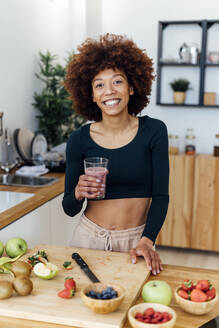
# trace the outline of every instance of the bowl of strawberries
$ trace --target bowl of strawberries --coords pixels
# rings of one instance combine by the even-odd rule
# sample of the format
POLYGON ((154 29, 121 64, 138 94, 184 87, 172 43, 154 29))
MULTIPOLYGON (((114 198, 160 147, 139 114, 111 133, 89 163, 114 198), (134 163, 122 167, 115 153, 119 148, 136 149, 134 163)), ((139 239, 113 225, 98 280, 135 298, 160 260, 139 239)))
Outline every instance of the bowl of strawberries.
POLYGON ((131 327, 136 328, 171 328, 174 326, 176 319, 176 314, 174 310, 168 306, 162 304, 154 303, 148 303, 144 302, 146 303, 142 303, 135 305, 129 309, 128 314, 129 324, 130 322, 131 327))
POLYGON ((176 288, 175 293, 175 298, 178 305, 185 311, 189 313, 198 315, 205 314, 211 311, 217 302, 218 298, 215 287, 212 284, 210 280, 198 280, 196 283, 191 280, 185 280, 181 285, 176 288))

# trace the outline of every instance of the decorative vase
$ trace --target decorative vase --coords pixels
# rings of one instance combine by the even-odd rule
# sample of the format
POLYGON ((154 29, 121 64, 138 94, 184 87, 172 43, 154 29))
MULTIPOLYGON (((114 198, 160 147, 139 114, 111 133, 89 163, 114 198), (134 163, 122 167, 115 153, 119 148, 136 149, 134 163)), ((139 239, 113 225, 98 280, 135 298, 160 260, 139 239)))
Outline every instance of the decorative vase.
POLYGON ((184 104, 185 98, 186 97, 186 93, 184 92, 175 91, 173 95, 174 99, 174 103, 177 104, 184 104))

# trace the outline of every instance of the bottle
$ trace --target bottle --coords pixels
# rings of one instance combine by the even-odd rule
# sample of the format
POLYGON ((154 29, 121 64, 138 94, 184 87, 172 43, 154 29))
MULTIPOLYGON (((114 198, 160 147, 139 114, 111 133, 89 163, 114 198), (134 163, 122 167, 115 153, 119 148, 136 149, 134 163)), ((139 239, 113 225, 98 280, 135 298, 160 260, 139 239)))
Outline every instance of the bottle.
POLYGON ((185 154, 190 155, 194 155, 196 152, 195 140, 194 129, 190 128, 188 128, 187 131, 187 133, 185 137, 185 154))
POLYGON ((12 168, 15 167, 16 163, 16 162, 13 158, 13 151, 10 139, 8 128, 5 128, 4 138, 3 149, 3 155, 2 153, 3 158, 1 161, 0 165, 1 169, 5 171, 7 173, 9 173, 12 168))
POLYGON ((169 137, 169 154, 175 155, 178 154, 179 150, 179 140, 178 135, 174 135, 170 134, 169 137))
POLYGON ((215 135, 214 150, 214 156, 219 157, 219 134, 217 134, 215 135))

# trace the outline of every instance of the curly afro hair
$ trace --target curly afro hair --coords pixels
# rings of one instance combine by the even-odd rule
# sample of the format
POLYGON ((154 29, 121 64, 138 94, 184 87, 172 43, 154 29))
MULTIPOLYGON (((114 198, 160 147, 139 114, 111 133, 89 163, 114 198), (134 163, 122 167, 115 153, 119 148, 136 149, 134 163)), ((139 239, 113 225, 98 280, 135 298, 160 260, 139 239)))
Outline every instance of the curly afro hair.
POLYGON ((139 49, 134 42, 125 36, 112 34, 108 33, 100 36, 98 40, 88 38, 78 49, 79 53, 75 54, 68 65, 66 77, 64 83, 65 88, 69 92, 75 111, 83 116, 88 120, 101 121, 102 117, 101 111, 92 98, 92 80, 99 72, 105 69, 117 69, 126 74, 129 85, 133 87, 135 93, 130 98, 128 108, 129 113, 135 116, 149 103, 149 98, 151 93, 152 81, 154 78, 154 73, 152 59, 148 57, 144 50, 139 49))

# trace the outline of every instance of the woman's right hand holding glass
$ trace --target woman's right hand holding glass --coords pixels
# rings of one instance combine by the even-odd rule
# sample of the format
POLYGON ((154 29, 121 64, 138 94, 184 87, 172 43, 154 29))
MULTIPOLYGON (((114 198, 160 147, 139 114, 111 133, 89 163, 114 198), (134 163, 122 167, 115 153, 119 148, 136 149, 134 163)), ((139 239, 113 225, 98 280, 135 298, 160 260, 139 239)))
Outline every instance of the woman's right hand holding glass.
POLYGON ((84 174, 80 176, 79 179, 78 183, 75 189, 75 198, 78 200, 82 200, 83 198, 94 199, 98 197, 96 196, 99 196, 101 192, 104 188, 104 186, 98 178, 88 175, 84 174))

